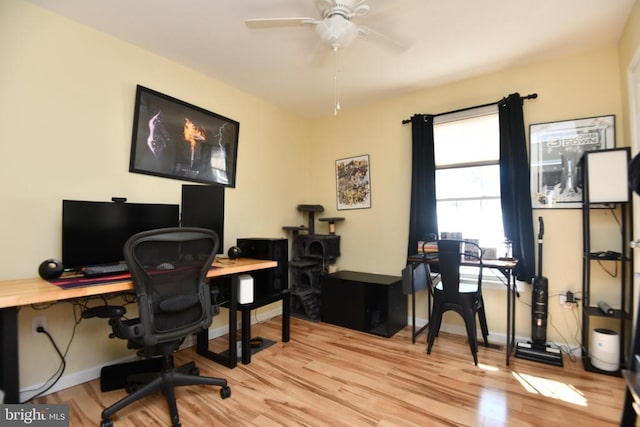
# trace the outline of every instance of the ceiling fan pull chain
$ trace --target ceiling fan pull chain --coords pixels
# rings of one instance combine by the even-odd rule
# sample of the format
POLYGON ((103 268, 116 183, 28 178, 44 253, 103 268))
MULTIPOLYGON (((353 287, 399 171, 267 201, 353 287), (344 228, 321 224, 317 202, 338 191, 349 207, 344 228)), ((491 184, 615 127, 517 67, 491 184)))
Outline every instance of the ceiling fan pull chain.
POLYGON ((339 83, 338 79, 340 70, 339 63, 339 49, 334 46, 333 50, 335 58, 335 65, 334 86, 334 116, 337 115, 340 108, 340 102, 339 83))

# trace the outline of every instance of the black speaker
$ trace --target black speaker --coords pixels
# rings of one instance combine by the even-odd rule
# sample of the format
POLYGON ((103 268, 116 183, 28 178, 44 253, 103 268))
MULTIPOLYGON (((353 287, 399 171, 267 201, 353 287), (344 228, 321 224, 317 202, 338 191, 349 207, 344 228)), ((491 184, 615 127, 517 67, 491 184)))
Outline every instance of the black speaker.
POLYGON ((41 278, 45 280, 57 279, 62 275, 63 271, 63 265, 61 261, 54 259, 47 259, 40 264, 38 271, 41 278))
POLYGON ((241 252, 243 257, 267 260, 274 260, 278 262, 278 266, 274 268, 265 270, 257 271, 251 273, 254 279, 254 293, 259 296, 262 293, 267 293, 288 288, 288 239, 282 238, 237 238, 237 246, 241 252))
POLYGON ((236 246, 233 246, 228 249, 228 257, 231 259, 236 259, 242 256, 242 252, 240 248, 236 246))

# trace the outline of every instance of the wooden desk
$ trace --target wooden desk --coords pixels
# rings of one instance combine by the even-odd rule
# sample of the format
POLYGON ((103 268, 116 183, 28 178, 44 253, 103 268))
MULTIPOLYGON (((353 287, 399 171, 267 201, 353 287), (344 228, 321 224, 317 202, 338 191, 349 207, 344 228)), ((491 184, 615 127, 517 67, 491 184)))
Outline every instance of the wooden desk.
MULTIPOLYGON (((18 307, 31 304, 60 301, 72 299, 133 290, 133 281, 125 281, 67 289, 63 289, 39 278, 0 281, 0 389, 5 390, 5 403, 19 403, 19 369, 18 346, 18 307)), ((223 263, 215 261, 206 277, 214 278, 276 267, 277 261, 243 258, 223 263)), ((229 319, 229 337, 235 337, 237 330, 237 284, 235 280, 231 280, 229 319)), ((231 368, 235 367, 237 363, 237 350, 234 342, 229 346, 228 357, 224 357, 215 353, 208 351, 204 355, 231 368)), ((200 344, 199 348, 207 348, 200 344)))
MULTIPOLYGON (((517 290, 515 279, 512 273, 518 262, 517 260, 511 260, 507 261, 501 260, 493 260, 483 259, 483 267, 498 270, 506 278, 507 294, 507 316, 506 361, 506 365, 509 366, 511 353, 515 347, 515 309, 517 290)), ((408 263, 420 263, 424 262, 424 258, 422 254, 415 254, 408 257, 408 263)), ((472 261, 463 261, 460 265, 478 265, 472 261)), ((428 263, 437 262, 437 259, 427 259, 428 263)), ((420 331, 424 329, 423 327, 420 331)))

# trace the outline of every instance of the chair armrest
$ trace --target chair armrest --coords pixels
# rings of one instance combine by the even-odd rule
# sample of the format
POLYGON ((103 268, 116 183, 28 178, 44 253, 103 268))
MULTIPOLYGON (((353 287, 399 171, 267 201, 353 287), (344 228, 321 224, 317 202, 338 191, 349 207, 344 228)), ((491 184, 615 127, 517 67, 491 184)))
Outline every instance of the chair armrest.
POLYGON ((113 336, 123 339, 130 339, 142 337, 144 333, 144 326, 138 318, 132 319, 112 318, 108 321, 113 330, 113 336))

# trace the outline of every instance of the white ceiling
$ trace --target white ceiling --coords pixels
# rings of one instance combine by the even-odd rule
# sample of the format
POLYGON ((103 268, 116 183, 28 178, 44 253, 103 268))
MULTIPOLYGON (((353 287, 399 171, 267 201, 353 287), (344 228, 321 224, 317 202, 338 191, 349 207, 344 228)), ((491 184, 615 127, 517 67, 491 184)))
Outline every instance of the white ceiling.
MULTIPOLYGON (((368 16, 353 18, 356 24, 362 24, 404 42, 408 47, 401 49, 373 37, 358 39, 340 53, 339 85, 342 110, 389 97, 497 70, 615 43, 619 39, 634 0, 369 0, 372 10, 368 16)), ((328 47, 321 45, 312 26, 301 26, 249 30, 243 20, 250 18, 287 17, 319 17, 314 0, 27 0, 38 5, 182 64, 286 109, 308 117, 316 117, 333 114, 335 61, 328 47)))

